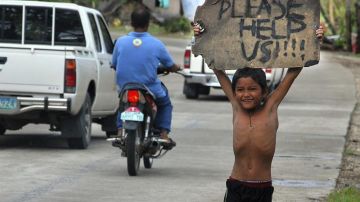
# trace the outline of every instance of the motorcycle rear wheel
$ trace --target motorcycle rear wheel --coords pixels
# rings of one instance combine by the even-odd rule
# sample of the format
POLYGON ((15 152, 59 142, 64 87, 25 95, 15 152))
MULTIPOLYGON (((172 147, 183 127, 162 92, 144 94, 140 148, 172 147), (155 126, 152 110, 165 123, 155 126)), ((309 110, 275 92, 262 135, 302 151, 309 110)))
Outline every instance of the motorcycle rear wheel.
POLYGON ((141 156, 140 146, 141 144, 140 139, 141 131, 140 127, 135 130, 126 130, 127 136, 126 140, 127 166, 128 174, 131 176, 137 176, 139 171, 140 160, 141 156))

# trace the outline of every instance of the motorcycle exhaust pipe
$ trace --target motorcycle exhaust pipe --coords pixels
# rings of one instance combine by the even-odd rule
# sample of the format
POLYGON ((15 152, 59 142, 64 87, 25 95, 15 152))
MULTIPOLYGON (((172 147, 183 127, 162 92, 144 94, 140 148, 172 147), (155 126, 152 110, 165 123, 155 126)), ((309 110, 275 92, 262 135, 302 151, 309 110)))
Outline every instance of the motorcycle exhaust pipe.
POLYGON ((155 139, 152 139, 144 142, 144 147, 147 148, 152 148, 154 149, 160 146, 159 142, 155 139))

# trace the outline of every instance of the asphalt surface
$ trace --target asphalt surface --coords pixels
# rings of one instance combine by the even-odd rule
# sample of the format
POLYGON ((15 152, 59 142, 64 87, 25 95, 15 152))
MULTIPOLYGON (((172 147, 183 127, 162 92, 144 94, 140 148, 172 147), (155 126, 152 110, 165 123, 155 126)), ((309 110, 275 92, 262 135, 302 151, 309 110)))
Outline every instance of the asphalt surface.
MULTIPOLYGON (((78 202, 110 202, 114 201, 129 202, 169 202, 222 202, 225 190, 225 181, 229 176, 233 163, 232 140, 232 115, 230 105, 221 90, 212 90, 210 96, 203 96, 196 100, 187 100, 182 94, 183 77, 173 74, 162 79, 170 90, 172 102, 174 106, 172 136, 178 143, 177 147, 161 159, 155 160, 153 168, 149 170, 142 167, 138 177, 128 177, 126 169, 126 159, 120 156, 120 150, 113 147, 105 140, 105 136, 98 125, 94 124, 92 144, 87 150, 72 150, 67 147, 66 141, 57 136, 58 132, 49 132, 46 125, 30 125, 19 131, 12 131, 0 138, 0 164, 2 171, 0 178, 0 202, 23 202, 27 201, 46 202, 61 202, 65 201, 78 202)), ((351 72, 336 63, 328 61, 329 55, 322 53, 320 65, 304 69, 287 96, 279 108, 279 119, 280 123, 277 139, 277 146, 272 168, 275 189, 273 201, 315 201, 325 196, 334 188, 339 169, 349 118, 355 102, 355 92, 353 79, 351 72)), ((182 65, 183 49, 187 42, 183 40, 166 42, 176 61, 182 65)))

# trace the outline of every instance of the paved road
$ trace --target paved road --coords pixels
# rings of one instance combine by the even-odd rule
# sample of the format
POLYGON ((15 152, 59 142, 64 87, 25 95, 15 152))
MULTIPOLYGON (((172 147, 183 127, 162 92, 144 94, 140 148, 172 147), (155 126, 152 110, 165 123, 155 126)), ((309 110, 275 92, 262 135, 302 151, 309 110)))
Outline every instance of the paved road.
MULTIPOLYGON (((2 202, 23 202, 27 201, 42 202, 61 202, 65 201, 78 202, 110 202, 114 201, 127 202, 169 202, 218 202, 222 200, 225 189, 225 180, 229 176, 233 161, 231 111, 230 106, 220 90, 211 91, 211 96, 202 97, 198 100, 186 100, 182 94, 182 76, 173 75, 163 78, 171 92, 171 96, 174 106, 173 135, 179 145, 162 159, 155 161, 153 169, 145 170, 142 166, 139 177, 128 177, 126 169, 126 159, 120 157, 120 151, 105 141, 105 136, 98 125, 93 125, 93 142, 87 150, 69 150, 65 141, 57 137, 58 133, 48 131, 46 126, 27 125, 24 130, 7 133, 6 137, 0 137, 0 165, 2 172, 0 176, 0 198, 2 202)), ((324 196, 334 187, 336 179, 349 118, 355 102, 353 77, 349 71, 337 64, 327 62, 328 54, 323 54, 320 66, 305 69, 280 107, 279 111, 280 123, 277 141, 277 148, 273 164, 273 175, 275 188, 274 201, 307 201, 324 196)), ((167 41, 169 48, 177 60, 181 64, 183 41, 175 43, 167 41)))

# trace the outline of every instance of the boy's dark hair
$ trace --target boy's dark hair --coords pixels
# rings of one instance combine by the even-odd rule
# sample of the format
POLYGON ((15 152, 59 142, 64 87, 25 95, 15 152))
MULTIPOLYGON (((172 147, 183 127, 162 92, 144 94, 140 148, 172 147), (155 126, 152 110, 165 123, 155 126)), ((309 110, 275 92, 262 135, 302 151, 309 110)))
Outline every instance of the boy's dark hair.
POLYGON ((232 80, 232 89, 234 93, 237 81, 241 78, 251 77, 249 78, 251 78, 260 85, 263 93, 265 93, 268 89, 267 85, 265 72, 260 68, 252 68, 247 67, 239 69, 235 72, 235 73, 232 80))
POLYGON ((148 26, 150 21, 150 14, 148 10, 146 8, 140 7, 141 8, 137 8, 132 12, 131 17, 131 25, 135 28, 144 28, 148 26))

